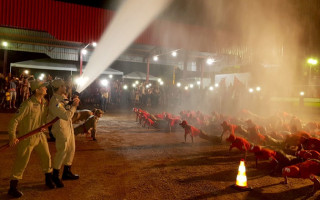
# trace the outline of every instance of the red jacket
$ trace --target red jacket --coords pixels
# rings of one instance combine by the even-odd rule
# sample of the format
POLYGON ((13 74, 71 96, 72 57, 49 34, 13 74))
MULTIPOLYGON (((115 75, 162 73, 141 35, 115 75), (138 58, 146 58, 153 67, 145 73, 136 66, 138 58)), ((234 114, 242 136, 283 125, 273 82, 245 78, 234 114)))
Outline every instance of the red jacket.
POLYGON ((190 125, 187 125, 185 129, 185 135, 190 134, 192 135, 190 136, 197 136, 202 132, 200 130, 190 125))
POLYGON ((320 153, 318 151, 312 150, 300 150, 302 151, 298 151, 296 154, 297 156, 302 158, 306 160, 309 159, 316 159, 320 160, 320 153))
POLYGON ((262 148, 259 146, 254 146, 251 151, 253 152, 258 160, 273 160, 277 161, 275 157, 276 156, 276 152, 270 149, 262 148))
POLYGON ((250 150, 251 146, 251 145, 246 139, 239 137, 237 137, 233 134, 231 134, 227 140, 227 141, 231 142, 231 144, 229 150, 230 150, 234 147, 235 147, 241 151, 246 151, 250 150))
POLYGON ((320 173, 320 161, 316 160, 307 160, 307 161, 293 165, 283 168, 282 173, 283 176, 293 177, 302 178, 309 178, 310 175, 316 175, 320 173))
POLYGON ((320 140, 316 138, 310 138, 306 139, 301 143, 304 149, 307 150, 315 150, 319 152, 320 152, 320 140))

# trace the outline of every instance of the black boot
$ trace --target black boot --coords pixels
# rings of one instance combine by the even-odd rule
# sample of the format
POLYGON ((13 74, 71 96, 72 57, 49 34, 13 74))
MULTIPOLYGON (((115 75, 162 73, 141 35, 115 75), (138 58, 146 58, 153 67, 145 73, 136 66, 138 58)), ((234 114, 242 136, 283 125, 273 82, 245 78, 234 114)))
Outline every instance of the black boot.
POLYGON ((64 168, 62 179, 65 180, 75 180, 79 179, 79 175, 77 174, 73 174, 71 171, 71 166, 69 166, 65 165, 64 168))
POLYGON ((52 189, 56 188, 56 187, 52 179, 52 173, 46 173, 45 176, 45 183, 48 188, 52 189))
POLYGON ((15 198, 19 198, 24 194, 17 189, 18 180, 11 180, 10 183, 10 188, 8 192, 8 196, 9 195, 15 198))
POLYGON ((61 188, 65 186, 64 185, 59 177, 59 170, 55 169, 53 169, 53 173, 52 180, 53 181, 57 188, 61 188))

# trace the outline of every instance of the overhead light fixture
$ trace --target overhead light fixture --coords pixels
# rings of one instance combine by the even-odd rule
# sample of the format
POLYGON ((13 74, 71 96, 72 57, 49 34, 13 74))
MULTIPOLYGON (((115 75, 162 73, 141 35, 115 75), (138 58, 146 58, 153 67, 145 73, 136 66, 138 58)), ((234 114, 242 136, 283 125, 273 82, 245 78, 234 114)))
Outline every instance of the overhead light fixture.
POLYGON ((256 87, 256 91, 260 91, 262 89, 259 87, 260 86, 256 87))
POLYGON ((102 86, 107 86, 108 84, 109 83, 107 79, 102 79, 100 82, 102 86))
POLYGON ((4 41, 2 42, 2 46, 7 47, 8 46, 8 42, 4 41))
POLYGON ((249 91, 251 94, 254 90, 251 88, 249 88, 249 91))
POLYGON ((87 50, 86 49, 82 49, 81 52, 84 56, 85 55, 87 54, 87 50))
POLYGON ((199 81, 197 81, 197 85, 200 85, 202 83, 199 81))
POLYGON ((214 89, 214 87, 210 86, 209 89, 211 91, 215 90, 214 89))
POLYGON ((128 86, 126 85, 124 85, 123 88, 125 90, 127 90, 128 86))
POLYGON ((181 87, 181 83, 179 81, 177 84, 177 87, 181 87))
POLYGON ((217 83, 216 82, 215 87, 219 87, 219 84, 217 83))
POLYGON ((192 84, 189 85, 191 89, 192 88, 195 86, 192 84))
POLYGON ((110 73, 109 78, 112 79, 113 77, 112 73, 111 75, 110 73))
POLYGON ((96 42, 92 42, 92 46, 95 47, 97 46, 97 43, 96 42))
POLYGON ((174 51, 170 54, 174 57, 178 56, 177 55, 177 52, 175 51, 174 51))
POLYGON ((300 92, 300 96, 304 96, 305 93, 302 91, 300 92))
POLYGON ((208 65, 211 65, 216 61, 212 58, 208 58, 206 62, 207 62, 208 65))
POLYGON ((25 74, 29 74, 29 71, 27 70, 24 71, 25 74))
POLYGON ((158 56, 154 56, 153 59, 154 61, 158 61, 158 56))

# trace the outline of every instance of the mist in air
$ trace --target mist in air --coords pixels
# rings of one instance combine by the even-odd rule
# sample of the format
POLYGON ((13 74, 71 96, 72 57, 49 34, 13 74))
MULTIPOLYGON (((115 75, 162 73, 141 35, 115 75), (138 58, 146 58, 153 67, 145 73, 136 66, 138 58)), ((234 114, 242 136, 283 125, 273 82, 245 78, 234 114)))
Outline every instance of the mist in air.
POLYGON ((115 16, 100 39, 99 44, 96 48, 89 60, 85 70, 83 74, 80 78, 81 79, 81 83, 77 89, 78 92, 82 92, 86 88, 106 69, 117 59, 120 55, 139 35, 154 19, 156 17, 167 7, 172 0, 158 0, 154 1, 144 0, 126 0, 117 12, 115 16))

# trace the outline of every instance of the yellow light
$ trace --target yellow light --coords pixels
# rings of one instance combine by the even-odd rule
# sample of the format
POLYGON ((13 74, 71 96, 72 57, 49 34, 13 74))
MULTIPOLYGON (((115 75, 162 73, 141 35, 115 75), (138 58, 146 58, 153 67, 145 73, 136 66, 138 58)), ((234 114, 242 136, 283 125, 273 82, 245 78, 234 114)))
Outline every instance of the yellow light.
POLYGON ((27 70, 24 71, 25 74, 29 74, 29 71, 27 70))
POLYGON ((136 84, 139 84, 139 81, 135 81, 136 84))
POLYGON ((300 96, 304 96, 304 92, 302 90, 300 93, 300 96))
POLYGON ((256 87, 256 91, 260 91, 262 89, 259 87, 260 86, 256 87))
POLYGON ((185 86, 185 90, 188 90, 188 86, 185 86))
POLYGON ((8 45, 8 42, 4 41, 3 43, 2 41, 2 45, 5 47, 9 46, 8 45))
POLYGON ((315 65, 319 62, 315 59, 311 58, 309 58, 307 62, 310 64, 315 65))

